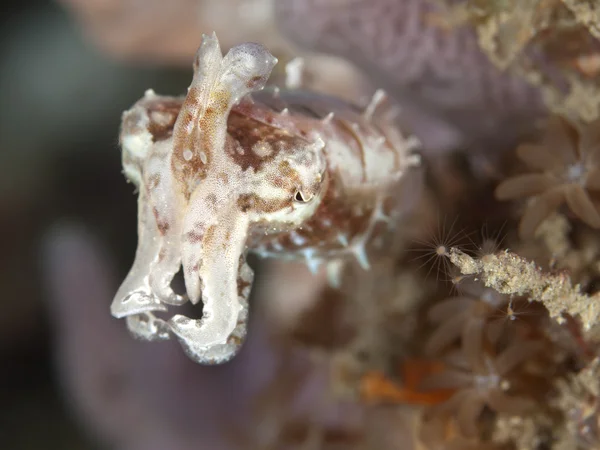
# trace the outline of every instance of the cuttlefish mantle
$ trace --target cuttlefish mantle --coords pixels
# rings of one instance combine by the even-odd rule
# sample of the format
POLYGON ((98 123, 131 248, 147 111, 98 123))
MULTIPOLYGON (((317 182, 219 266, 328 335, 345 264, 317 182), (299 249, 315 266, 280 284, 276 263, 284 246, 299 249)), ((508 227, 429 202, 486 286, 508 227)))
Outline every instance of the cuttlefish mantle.
POLYGON ((245 337, 253 272, 245 261, 248 249, 264 256, 338 262, 361 252, 380 220, 389 221, 394 209, 387 200, 403 173, 417 162, 411 154, 415 140, 405 139, 391 124, 390 114, 376 116, 372 104, 366 115, 339 101, 324 96, 317 102, 310 95, 263 90, 277 59, 262 45, 251 43, 239 44, 223 56, 215 34, 204 37, 195 59, 193 80, 185 97, 158 96, 151 90, 123 115, 120 139, 124 174, 138 188, 138 246, 132 268, 117 293, 111 307, 112 315, 126 320, 129 329, 138 339, 159 340, 176 336, 192 359, 203 364, 219 364, 235 356, 245 337), (166 319, 167 310, 188 303, 202 303, 202 318, 198 320, 178 314, 166 319), (181 268, 184 276, 185 294, 176 294, 170 284, 181 268), (316 104, 314 114, 293 106, 304 103, 316 104), (287 103, 282 108, 274 107, 274 101, 287 103))

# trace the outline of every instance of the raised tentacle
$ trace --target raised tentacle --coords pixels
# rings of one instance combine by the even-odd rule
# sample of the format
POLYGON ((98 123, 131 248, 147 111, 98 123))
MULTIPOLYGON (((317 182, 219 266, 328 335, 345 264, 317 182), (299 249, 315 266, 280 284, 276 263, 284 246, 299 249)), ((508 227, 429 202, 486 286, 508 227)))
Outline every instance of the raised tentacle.
POLYGON ((172 168, 175 177, 182 182, 188 198, 196 187, 199 181, 206 177, 208 167, 212 167, 222 159, 227 130, 227 120, 231 109, 243 96, 263 88, 277 60, 263 45, 252 43, 247 43, 234 47, 223 57, 215 34, 209 36, 205 34, 194 63, 194 76, 174 129, 172 168))
POLYGON ((179 305, 187 301, 187 297, 176 294, 171 287, 171 282, 181 265, 179 241, 183 207, 183 196, 175 189, 170 168, 171 147, 168 141, 156 141, 156 137, 152 132, 155 128, 156 115, 151 119, 148 110, 173 100, 156 96, 152 91, 148 91, 142 100, 124 114, 121 141, 123 148, 123 163, 127 177, 139 188, 138 209, 138 246, 133 266, 118 291, 111 306, 112 314, 116 317, 134 317, 144 313, 144 317, 128 320, 129 329, 135 336, 145 339, 164 339, 164 326, 160 332, 154 327, 147 327, 149 311, 166 311, 166 304, 179 305))
POLYGON ((160 247, 159 241, 154 238, 154 218, 148 198, 148 194, 144 190, 139 193, 138 206, 138 245, 134 262, 126 278, 117 292, 111 305, 111 312, 114 317, 119 318, 151 311, 166 311, 166 308, 152 290, 148 278, 149 267, 154 260, 158 258, 160 247))

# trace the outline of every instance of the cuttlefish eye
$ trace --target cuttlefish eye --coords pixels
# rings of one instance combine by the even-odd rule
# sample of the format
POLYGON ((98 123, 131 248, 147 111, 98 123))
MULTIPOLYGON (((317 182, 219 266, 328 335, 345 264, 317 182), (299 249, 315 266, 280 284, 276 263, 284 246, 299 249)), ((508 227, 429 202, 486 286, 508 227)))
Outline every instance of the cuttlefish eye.
POLYGON ((293 197, 296 202, 301 203, 306 203, 310 201, 314 196, 309 194, 308 195, 304 193, 300 190, 297 190, 293 197))

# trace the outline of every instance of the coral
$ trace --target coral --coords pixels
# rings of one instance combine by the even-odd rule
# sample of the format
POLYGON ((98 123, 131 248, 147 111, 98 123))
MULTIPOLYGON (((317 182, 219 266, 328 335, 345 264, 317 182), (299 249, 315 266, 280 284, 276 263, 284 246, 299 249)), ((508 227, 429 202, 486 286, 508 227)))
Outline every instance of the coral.
POLYGON ((600 4, 590 0, 563 0, 563 3, 572 11, 579 22, 585 25, 596 38, 600 39, 600 4))
POLYGON ((554 424, 551 418, 544 414, 538 413, 524 416, 505 415, 501 414, 497 417, 492 437, 493 442, 510 445, 512 444, 516 450, 529 450, 538 448, 542 448, 542 446, 549 445, 551 433, 554 424))
POLYGON ((579 286, 573 285, 569 276, 565 273, 552 274, 543 272, 537 265, 513 253, 507 251, 481 259, 474 258, 453 247, 450 252, 450 259, 452 263, 458 266, 463 274, 476 274, 486 286, 490 287, 503 294, 527 296, 533 301, 537 301, 543 303, 550 315, 560 323, 564 323, 566 313, 580 320, 584 331, 591 336, 595 335, 593 328, 600 324, 600 293, 591 296, 582 293, 579 286))
POLYGON ((480 356, 484 338, 483 334, 489 318, 509 302, 509 297, 500 294, 491 288, 487 288, 480 283, 468 280, 460 284, 461 296, 446 299, 433 305, 428 312, 429 320, 437 324, 437 328, 428 340, 425 349, 426 353, 432 355, 439 354, 460 336, 462 349, 467 359, 471 361, 480 356))
POLYGON ((464 230, 456 229, 457 218, 455 218, 449 225, 446 220, 440 221, 438 218, 437 231, 428 233, 428 239, 415 239, 414 241, 423 246, 418 248, 409 249, 419 254, 412 260, 422 262, 417 270, 428 265, 430 266, 426 275, 426 279, 432 271, 435 271, 438 280, 441 274, 450 274, 451 265, 446 257, 450 248, 459 245, 465 236, 464 230))
POLYGON ((524 144, 517 148, 518 157, 536 172, 517 176, 504 180, 497 188, 495 192, 496 197, 501 200, 509 200, 526 197, 533 197, 527 206, 520 224, 519 232, 522 238, 532 237, 541 223, 565 202, 577 217, 593 228, 600 229, 600 199, 597 199, 600 188, 600 120, 592 123, 579 130, 563 118, 556 117, 550 123, 541 144, 524 144))
POLYGON ((540 224, 535 235, 542 240, 544 245, 555 261, 562 261, 572 249, 572 245, 569 240, 568 235, 572 228, 567 218, 563 214, 553 213, 540 224))
POLYGON ((586 449, 597 449, 600 445, 600 359, 596 358, 578 373, 565 380, 561 379, 556 382, 560 394, 556 402, 558 407, 566 413, 566 428, 571 446, 579 446, 586 449))
POLYGON ((536 235, 542 242, 550 257, 548 266, 554 270, 567 270, 572 280, 581 285, 584 290, 593 289, 594 280, 598 273, 597 266, 600 254, 600 243, 597 238, 597 231, 590 229, 580 229, 576 236, 576 241, 572 240, 573 228, 565 216, 560 214, 553 214, 539 226, 536 235))
POLYGON ((455 414, 461 431, 466 437, 475 437, 479 435, 477 421, 486 406, 496 412, 516 415, 524 413, 534 408, 535 403, 522 395, 518 396, 509 395, 510 383, 507 378, 511 371, 519 367, 543 348, 540 342, 514 340, 510 345, 496 355, 485 352, 480 353, 477 361, 468 362, 462 353, 458 353, 448 357, 448 369, 438 374, 430 376, 423 381, 422 389, 456 389, 456 393, 446 402, 436 407, 436 414, 455 414))
POLYGON ((600 86, 598 82, 600 46, 598 9, 586 0, 543 0, 475 1, 469 0, 447 1, 449 18, 444 21, 452 26, 471 24, 477 30, 479 46, 496 66, 522 77, 540 89, 545 101, 554 112, 571 115, 586 121, 595 120, 599 115, 600 86))

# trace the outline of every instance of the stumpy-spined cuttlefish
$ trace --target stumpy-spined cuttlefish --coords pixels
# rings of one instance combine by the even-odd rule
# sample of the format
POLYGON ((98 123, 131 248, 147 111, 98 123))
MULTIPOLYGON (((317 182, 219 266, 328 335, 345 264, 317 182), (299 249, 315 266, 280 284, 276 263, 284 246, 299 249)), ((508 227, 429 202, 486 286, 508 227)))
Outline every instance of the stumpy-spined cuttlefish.
POLYGON ((314 270, 321 264, 339 264, 354 257, 365 269, 369 266, 366 247, 378 222, 393 220, 399 180, 407 170, 418 164, 418 157, 412 153, 418 141, 402 136, 389 109, 379 107, 385 95, 379 90, 366 110, 321 94, 295 90, 263 89, 277 60, 261 45, 248 42, 232 48, 224 57, 215 34, 204 37, 195 59, 193 80, 185 97, 158 96, 151 90, 123 115, 120 139, 124 174, 138 189, 138 246, 133 266, 116 295, 110 310, 116 318, 126 318, 129 330, 140 339, 157 340, 177 336, 191 358, 202 364, 218 364, 233 358, 244 340, 248 314, 248 300, 254 276, 246 261, 248 251, 269 257, 303 260, 314 270), (182 305, 189 300, 193 304, 203 301, 202 319, 196 320, 177 314, 168 319, 159 318, 169 307, 182 305), (186 294, 178 295, 171 287, 172 279, 183 268, 186 294))

